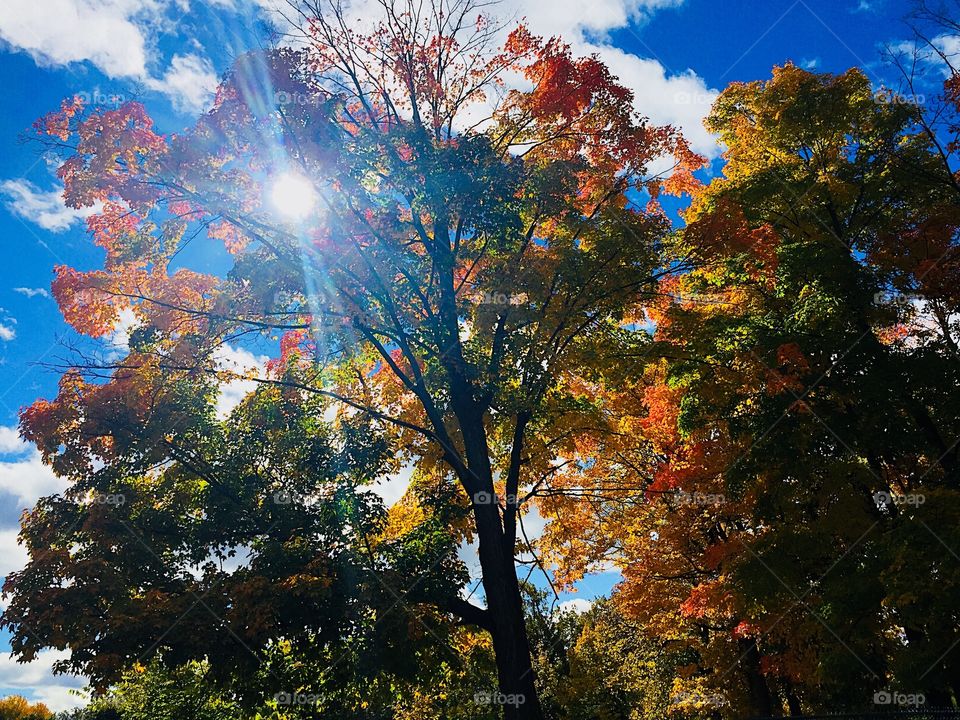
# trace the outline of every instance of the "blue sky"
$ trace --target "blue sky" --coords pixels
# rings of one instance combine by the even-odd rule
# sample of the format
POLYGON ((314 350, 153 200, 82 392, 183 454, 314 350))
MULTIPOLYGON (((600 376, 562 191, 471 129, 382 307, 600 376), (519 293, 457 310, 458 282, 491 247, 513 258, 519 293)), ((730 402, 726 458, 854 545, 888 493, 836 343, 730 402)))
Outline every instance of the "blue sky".
MULTIPOLYGON (((97 106, 142 99, 164 133, 187 126, 209 99, 217 77, 238 54, 261 43, 270 0, 0 0, 0 86, 5 100, 0 116, 0 411, 0 576, 24 561, 15 541, 17 517, 39 496, 56 490, 60 482, 42 467, 33 449, 19 442, 15 433, 18 408, 55 392, 57 375, 41 366, 68 355, 60 342, 70 334, 48 292, 55 264, 96 268, 101 255, 88 241, 80 214, 63 206, 52 166, 35 143, 21 142, 38 116, 57 108, 61 99, 79 93, 97 106)), ((506 0, 493 10, 504 17, 526 17, 535 33, 563 35, 581 53, 598 52, 637 94, 637 107, 655 122, 679 124, 698 150, 716 159, 719 149, 699 123, 716 92, 732 81, 768 78, 772 66, 789 61, 818 71, 839 72, 857 64, 877 83, 895 83, 896 75, 881 60, 882 47, 910 36, 902 18, 909 6, 904 0, 506 0)), ((18 666, 0 652, 0 694, 16 692, 60 708, 75 704, 67 689, 82 686, 82 681, 50 677, 51 654, 29 667, 18 666)), ((609 589, 616 575, 608 574, 585 581, 579 597, 589 598, 609 589)), ((255 357, 237 348, 237 362, 254 362, 255 357)), ((8 646, 0 636, 0 651, 8 646)))

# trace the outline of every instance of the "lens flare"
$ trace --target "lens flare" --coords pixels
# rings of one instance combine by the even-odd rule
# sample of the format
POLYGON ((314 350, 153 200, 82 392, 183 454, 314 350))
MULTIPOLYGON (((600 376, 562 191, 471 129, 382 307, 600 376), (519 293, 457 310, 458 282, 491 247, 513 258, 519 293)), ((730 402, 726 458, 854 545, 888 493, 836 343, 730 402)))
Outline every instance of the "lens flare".
POLYGON ((313 211, 317 203, 317 194, 311 182, 302 175, 287 172, 279 175, 273 180, 270 191, 270 200, 275 209, 283 216, 293 220, 302 220, 313 211))

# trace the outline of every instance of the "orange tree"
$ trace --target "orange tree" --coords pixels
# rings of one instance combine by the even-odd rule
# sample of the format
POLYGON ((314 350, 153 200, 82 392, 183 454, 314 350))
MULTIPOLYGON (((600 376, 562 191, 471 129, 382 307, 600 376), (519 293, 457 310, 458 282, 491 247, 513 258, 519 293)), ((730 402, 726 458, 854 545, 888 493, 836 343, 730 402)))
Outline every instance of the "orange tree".
MULTIPOLYGON (((379 21, 363 34, 332 4, 304 3, 291 18, 302 40, 298 49, 242 56, 219 88, 213 108, 184 134, 161 136, 138 103, 96 113, 71 100, 38 123, 40 131, 66 154, 60 172, 69 206, 102 206, 89 222, 95 242, 105 251, 104 268, 88 272, 60 266, 52 288, 66 320, 83 335, 106 336, 125 310, 136 318, 128 355, 105 363, 84 362, 64 373, 59 396, 24 410, 21 427, 52 466, 84 492, 100 492, 107 476, 134 478, 141 492, 186 477, 192 503, 237 480, 226 466, 217 477, 204 423, 211 423, 212 381, 236 378, 217 362, 225 345, 258 335, 279 336, 279 356, 247 380, 278 389, 268 412, 279 413, 273 441, 291 421, 309 438, 324 418, 365 438, 383 434, 395 458, 416 465, 416 487, 430 494, 430 517, 447 518, 451 534, 478 540, 485 608, 447 593, 439 608, 491 633, 504 716, 540 718, 515 562, 527 503, 585 439, 615 429, 599 395, 604 374, 647 342, 634 323, 661 274, 659 248, 669 224, 647 199, 689 188, 701 161, 671 127, 653 127, 633 110, 633 97, 596 58, 575 59, 561 40, 542 41, 519 26, 498 46, 502 31, 470 0, 426 6, 383 0, 379 21), (229 272, 213 275, 189 268, 187 245, 221 242, 231 258, 229 272), (668 159, 669 178, 650 176, 648 165, 668 159), (519 77, 527 90, 508 90, 506 80, 519 77), (291 420, 283 400, 299 408, 291 420), (448 510, 463 507, 468 522, 448 510)), ((72 649, 70 667, 102 679, 151 646, 119 626, 64 623, 62 604, 36 605, 74 592, 74 557, 101 528, 97 522, 57 523, 42 507, 24 521, 31 562, 6 585, 15 600, 5 617, 17 652, 26 657, 45 644, 72 649), (51 547, 57 551, 60 572, 50 572, 45 560, 51 547)), ((99 589, 98 618, 145 597, 166 612, 186 601, 189 583, 160 584, 148 575, 99 589)), ((256 652, 277 633, 249 618, 229 629, 256 652)), ((297 554, 321 588, 330 546, 297 554)), ((382 472, 347 455, 337 467, 341 478, 382 472)), ((183 542, 197 558, 212 539, 201 535, 161 542, 172 553, 183 542)), ((265 529, 248 522, 228 542, 254 541, 265 529)), ((156 511, 186 502, 177 485, 156 511)), ((425 517, 421 509, 399 522, 401 533, 425 517)), ((247 476, 257 477, 255 456, 241 462, 247 476)), ((84 569, 111 561, 111 557, 84 557, 84 569)), ((265 592, 247 595, 245 603, 268 602, 265 592)))
POLYGON ((48 720, 54 717, 53 713, 42 703, 31 703, 20 695, 13 695, 0 699, 0 717, 4 720, 48 720))

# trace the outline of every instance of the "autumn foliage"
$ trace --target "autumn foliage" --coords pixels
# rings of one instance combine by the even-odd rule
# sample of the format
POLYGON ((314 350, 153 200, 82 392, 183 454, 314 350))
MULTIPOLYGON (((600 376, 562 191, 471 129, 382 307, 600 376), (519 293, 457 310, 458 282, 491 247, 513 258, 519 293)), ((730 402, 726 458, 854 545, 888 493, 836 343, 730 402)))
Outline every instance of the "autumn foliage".
MULTIPOLYGON (((275 693, 308 692, 322 717, 719 718, 863 709, 886 687, 910 688, 939 705, 956 703, 955 621, 960 575, 943 549, 960 546, 958 306, 958 148, 916 107, 882 100, 859 69, 833 76, 778 66, 769 80, 730 85, 718 98, 706 122, 725 147, 723 174, 702 184, 703 163, 675 128, 655 126, 634 109, 634 96, 597 57, 578 58, 560 38, 536 38, 521 24, 508 33, 467 1, 418 16, 386 1, 380 22, 362 34, 327 12, 304 17, 301 46, 238 57, 206 114, 181 134, 161 134, 137 102, 103 112, 71 99, 36 124, 41 137, 65 152, 59 172, 70 207, 96 209, 87 226, 104 259, 97 270, 57 267, 52 291, 68 324, 96 348, 63 371, 58 394, 22 410, 21 431, 71 488, 24 513, 22 536, 31 561, 7 579, 4 622, 20 659, 50 648, 69 651, 57 667, 82 673, 120 700, 150 687, 214 687, 230 712, 280 713, 275 693), (553 612, 527 580, 536 570, 558 590, 611 566, 623 575, 613 595, 581 617, 553 612), (307 186, 312 204, 287 214, 269 198, 281 179, 307 186), (372 488, 397 475, 410 479, 404 496, 388 508, 372 488), (689 196, 681 227, 673 227, 659 203, 665 193, 689 196), (481 689, 525 701, 465 711, 481 689), (479 556, 478 592, 458 551, 473 543, 479 556), (243 368, 232 360, 242 348, 270 356, 243 368), (244 388, 240 404, 224 407, 224 386, 244 388), (126 345, 108 344, 120 325, 128 328, 126 345)), ((958 116, 956 75, 944 85, 942 119, 958 116)))

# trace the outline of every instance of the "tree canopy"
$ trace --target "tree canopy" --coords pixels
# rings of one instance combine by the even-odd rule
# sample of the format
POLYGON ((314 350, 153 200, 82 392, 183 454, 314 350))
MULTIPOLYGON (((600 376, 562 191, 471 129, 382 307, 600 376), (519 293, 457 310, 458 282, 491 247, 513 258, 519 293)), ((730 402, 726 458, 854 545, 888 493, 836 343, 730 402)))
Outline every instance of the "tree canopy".
POLYGON ((97 270, 58 266, 52 290, 65 319, 82 337, 105 338, 123 317, 134 321, 123 352, 81 354, 63 371, 58 394, 22 410, 21 431, 70 489, 43 499, 22 518, 28 565, 6 579, 3 623, 23 661, 48 648, 69 651, 57 669, 84 674, 101 696, 83 713, 126 718, 172 716, 278 718, 727 718, 864 709, 892 691, 955 707, 960 502, 958 280, 960 83, 951 68, 936 103, 925 109, 876 89, 858 68, 836 76, 784 65, 769 80, 731 84, 714 103, 706 125, 725 147, 723 173, 706 183, 704 164, 675 128, 654 126, 634 109, 634 96, 597 57, 576 58, 562 40, 499 25, 473 0, 412 6, 381 0, 379 22, 364 31, 351 28, 340 5, 292 4, 299 43, 240 56, 222 82, 211 110, 181 134, 162 135, 138 102, 103 111, 71 98, 35 126, 46 147, 58 150, 67 204, 96 210, 87 225, 105 260, 97 270), (528 579, 537 570, 556 591, 611 565, 623 575, 612 596, 582 615, 558 611, 528 579), (388 507, 375 491, 378 481, 409 473, 407 494, 388 507), (227 361, 238 348, 257 348, 271 359, 247 370, 227 361), (666 193, 690 198, 676 227, 659 203, 666 193), (222 385, 241 382, 249 390, 236 407, 222 408, 222 385), (462 548, 478 548, 479 586, 472 587, 462 548))

